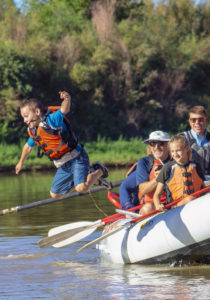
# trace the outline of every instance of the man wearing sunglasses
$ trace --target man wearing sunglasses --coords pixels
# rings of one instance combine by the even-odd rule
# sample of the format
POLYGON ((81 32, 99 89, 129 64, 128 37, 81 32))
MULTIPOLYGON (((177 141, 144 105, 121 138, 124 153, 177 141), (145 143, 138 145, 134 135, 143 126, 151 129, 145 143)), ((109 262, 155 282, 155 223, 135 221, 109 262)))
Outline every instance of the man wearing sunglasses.
POLYGON ((201 166, 203 172, 204 172, 205 176, 210 175, 210 134, 206 129, 208 122, 206 109, 202 106, 193 106, 189 111, 189 124, 191 128, 189 131, 185 132, 185 134, 192 149, 193 159, 196 162, 201 166))
POLYGON ((155 179, 158 175, 164 163, 166 163, 169 159, 168 142, 170 139, 168 133, 161 131, 155 131, 150 134, 149 139, 145 140, 143 143, 147 144, 147 151, 148 155, 140 159, 137 164, 137 167, 134 168, 128 176, 122 183, 120 187, 120 201, 122 209, 126 210, 139 204, 138 191, 145 196, 144 197, 145 203, 140 212, 141 214, 145 214, 154 209, 152 197, 156 187, 157 183, 155 179))
POLYGON ((169 137, 168 133, 161 131, 155 131, 150 134, 148 139, 143 142, 143 143, 148 145, 147 150, 148 156, 144 157, 138 161, 136 172, 136 182, 140 193, 144 195, 144 200, 145 204, 140 211, 141 214, 146 214, 153 210, 154 210, 153 197, 157 184, 156 179, 160 172, 160 171, 164 164, 170 160, 168 145, 168 141, 170 141, 170 137, 169 137))

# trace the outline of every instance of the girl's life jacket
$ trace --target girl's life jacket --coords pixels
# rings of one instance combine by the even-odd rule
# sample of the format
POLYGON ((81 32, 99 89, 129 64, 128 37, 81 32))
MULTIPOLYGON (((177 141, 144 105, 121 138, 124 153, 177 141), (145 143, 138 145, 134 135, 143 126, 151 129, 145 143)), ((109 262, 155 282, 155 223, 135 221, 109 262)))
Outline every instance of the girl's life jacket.
POLYGON ((166 182, 167 203, 180 199, 182 199, 195 192, 198 191, 203 188, 203 181, 198 174, 195 163, 190 162, 187 166, 183 166, 176 164, 172 165, 171 174, 169 178, 166 182))
POLYGON ((47 123, 46 119, 49 114, 54 113, 61 107, 59 106, 49 106, 46 112, 41 115, 41 121, 37 128, 33 129, 28 127, 28 131, 29 135, 34 141, 38 146, 38 151, 37 156, 41 158, 44 154, 47 155, 50 160, 57 160, 61 158, 65 154, 75 149, 78 143, 78 139, 71 128, 69 121, 65 116, 64 118, 64 122, 66 126, 67 130, 65 131, 61 128, 54 128, 47 123))

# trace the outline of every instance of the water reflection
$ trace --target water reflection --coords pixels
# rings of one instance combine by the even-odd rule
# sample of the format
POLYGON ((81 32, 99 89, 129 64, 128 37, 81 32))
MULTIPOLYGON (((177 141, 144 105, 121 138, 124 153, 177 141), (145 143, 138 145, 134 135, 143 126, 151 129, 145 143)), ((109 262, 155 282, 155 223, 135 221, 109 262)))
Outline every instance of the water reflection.
MULTIPOLYGON (((6 234, 9 236, 25 235, 41 233, 42 234, 47 231, 44 227, 49 228, 56 225, 58 226, 66 223, 84 220, 93 220, 102 218, 107 214, 114 214, 114 207, 107 199, 105 192, 99 192, 92 195, 94 199, 87 195, 63 200, 43 206, 36 207, 13 214, 2 216, 0 218, 0 227, 4 228, 2 235, 6 234), (100 212, 96 207, 96 203, 101 210, 100 212)), ((0 175, 0 209, 8 208, 49 198, 49 190, 54 176, 54 172, 47 172, 43 173, 23 173, 18 176, 14 175, 0 175)), ((117 181, 121 179, 124 175, 125 171, 116 171, 110 176, 110 180, 117 181)))
MULTIPOLYGON (((74 254, 79 245, 72 245, 69 247, 58 249, 50 248, 45 250, 36 248, 36 237, 22 237, 20 238, 8 238, 1 241, 0 254, 0 261, 3 271, 0 275, 0 298, 6 297, 8 299, 46 299, 136 299, 209 299, 210 285, 210 268, 207 266, 197 266, 176 268, 172 268, 166 265, 143 266, 139 265, 125 265, 127 266, 108 264, 100 261, 99 253, 94 247, 77 255, 74 254)), ((93 239, 97 237, 100 233, 94 233, 93 239)), ((89 242, 88 238, 85 242, 89 242)))

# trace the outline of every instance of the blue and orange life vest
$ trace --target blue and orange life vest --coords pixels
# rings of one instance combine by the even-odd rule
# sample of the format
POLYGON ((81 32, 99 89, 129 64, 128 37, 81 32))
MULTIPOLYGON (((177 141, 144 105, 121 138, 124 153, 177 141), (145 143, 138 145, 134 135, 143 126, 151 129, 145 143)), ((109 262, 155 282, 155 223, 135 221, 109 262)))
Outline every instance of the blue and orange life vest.
POLYGON ((182 166, 177 164, 172 165, 172 168, 170 177, 166 182, 167 203, 180 199, 182 199, 195 192, 200 190, 203 186, 203 181, 198 174, 196 168, 196 164, 191 162, 186 166, 182 166))
POLYGON ((47 116, 52 113, 55 113, 61 106, 48 106, 46 113, 41 114, 41 121, 37 128, 33 129, 28 127, 28 131, 29 135, 34 141, 38 146, 38 157, 42 157, 44 154, 47 155, 50 160, 56 160, 61 158, 65 154, 75 149, 78 143, 78 139, 71 128, 69 121, 65 116, 64 118, 64 122, 67 128, 67 130, 52 128, 46 121, 47 116))

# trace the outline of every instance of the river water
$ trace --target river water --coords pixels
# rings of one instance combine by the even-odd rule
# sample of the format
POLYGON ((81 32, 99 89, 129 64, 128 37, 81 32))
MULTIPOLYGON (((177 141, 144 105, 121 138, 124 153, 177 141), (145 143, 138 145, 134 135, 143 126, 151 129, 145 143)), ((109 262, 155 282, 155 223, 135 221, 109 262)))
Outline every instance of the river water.
MULTIPOLYGON (((93 221, 104 217, 104 213, 110 215, 115 213, 113 205, 108 201, 106 192, 93 193, 94 200, 89 195, 64 200, 54 203, 22 211, 15 214, 0 216, 1 237, 0 242, 0 263, 1 267, 0 278, 0 299, 110 299, 115 300, 130 299, 210 299, 210 266, 204 265, 177 266, 163 265, 144 266, 136 264, 130 265, 111 265, 101 260, 99 251, 93 246, 75 255, 75 251, 86 243, 100 236, 102 228, 84 239, 64 248, 52 248, 40 249, 36 243, 47 234, 49 229, 60 225, 77 221, 93 221)), ((12 174, 8 175, 0 174, 0 209, 2 209, 50 198, 48 193, 53 177, 53 172, 47 173, 23 173, 18 176, 12 174)), ((121 180, 125 175, 125 170, 111 173, 111 181, 121 180)))

